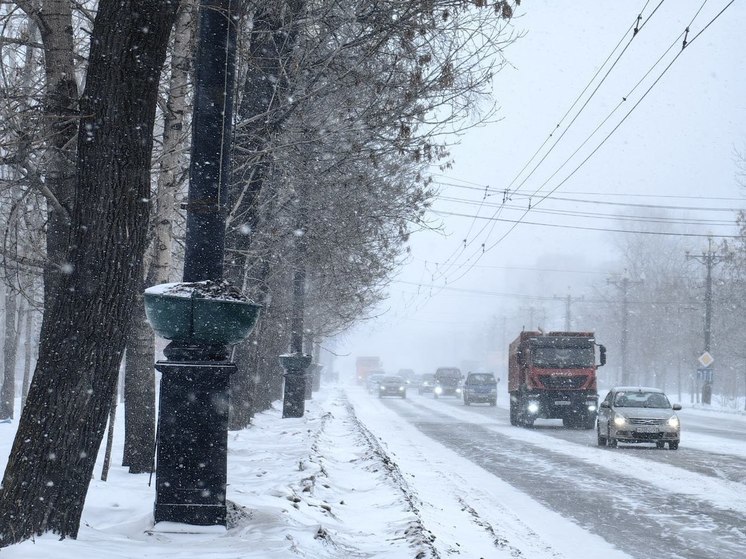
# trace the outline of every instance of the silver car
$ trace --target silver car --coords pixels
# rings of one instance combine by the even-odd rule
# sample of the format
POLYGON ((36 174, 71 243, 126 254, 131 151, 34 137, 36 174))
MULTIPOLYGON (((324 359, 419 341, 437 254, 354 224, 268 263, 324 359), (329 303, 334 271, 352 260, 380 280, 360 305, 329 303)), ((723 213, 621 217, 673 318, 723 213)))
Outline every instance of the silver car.
POLYGON ((678 449, 680 439, 680 421, 675 412, 681 409, 680 403, 672 405, 662 390, 655 388, 631 386, 622 386, 611 389, 600 405, 597 420, 598 445, 616 447, 618 442, 629 443, 655 443, 658 448, 664 448, 666 442, 670 450, 678 449))
POLYGON ((406 382, 402 377, 396 376, 385 376, 378 382, 378 392, 379 398, 386 396, 395 396, 403 399, 406 398, 406 382))

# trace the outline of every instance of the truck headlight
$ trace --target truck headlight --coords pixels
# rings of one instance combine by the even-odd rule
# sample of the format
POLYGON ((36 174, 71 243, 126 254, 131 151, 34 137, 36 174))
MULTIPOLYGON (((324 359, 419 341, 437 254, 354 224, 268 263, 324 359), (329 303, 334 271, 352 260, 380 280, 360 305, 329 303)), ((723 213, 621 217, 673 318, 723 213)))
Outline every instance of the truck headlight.
POLYGON ((462 391, 462 389, 461 388, 457 388, 456 391, 456 393, 461 393, 462 391))
POLYGON ((442 388, 439 386, 438 386, 434 388, 434 392, 437 394, 441 394, 442 392, 442 388))
POLYGON ((620 427, 625 425, 626 421, 625 417, 619 414, 615 414, 613 421, 615 425, 620 427))
POLYGON ((597 405, 592 403, 587 405, 587 409, 592 412, 597 410, 597 405))
POLYGON ((404 389, 404 386, 400 386, 399 389, 399 391, 404 391, 405 387, 404 389))
POLYGON ((678 428, 680 423, 678 417, 674 415, 675 416, 671 416, 667 421, 667 423, 670 427, 677 428, 678 428))
POLYGON ((538 402, 529 402, 527 407, 527 411, 530 413, 536 413, 539 411, 540 407, 538 402))

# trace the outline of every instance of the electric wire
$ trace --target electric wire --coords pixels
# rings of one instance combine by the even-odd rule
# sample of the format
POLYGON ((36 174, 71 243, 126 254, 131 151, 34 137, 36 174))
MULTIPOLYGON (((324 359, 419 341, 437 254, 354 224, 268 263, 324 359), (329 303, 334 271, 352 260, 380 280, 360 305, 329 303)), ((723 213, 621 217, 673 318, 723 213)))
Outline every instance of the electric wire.
MULTIPOLYGON (((545 200, 578 172, 585 164, 608 140, 621 126, 646 97, 679 58, 686 48, 690 45, 705 31, 732 5, 735 0, 732 0, 705 25, 688 43, 685 38, 681 49, 663 70, 628 112, 623 117, 619 122, 575 169, 548 193, 541 198, 533 205, 529 207, 519 219, 514 221, 506 220, 512 224, 504 234, 492 244, 488 246, 483 242, 481 251, 477 251, 460 267, 463 267, 473 260, 474 255, 482 255, 492 249, 505 239, 522 221, 529 211, 545 200)), ((461 274, 451 281, 456 281, 468 273, 471 268, 470 266, 461 274)), ((702 236, 695 234, 687 234, 687 236, 702 236)), ((687 27, 687 35, 689 28, 687 27)))
MULTIPOLYGON (((565 128, 562 134, 555 141, 548 151, 519 185, 515 190, 519 190, 548 156, 584 110, 622 57, 633 40, 665 1, 661 0, 654 10, 640 26, 642 15, 651 0, 647 0, 630 27, 625 33, 590 80, 581 93, 577 96, 575 100, 546 139, 529 160, 509 184, 505 191, 503 202, 509 199, 508 192, 510 188, 539 153, 561 125, 565 118, 569 115, 609 61, 627 36, 632 31, 632 37, 627 45, 618 56, 591 94, 575 115, 571 121, 565 128)), ((445 270, 440 272, 441 276, 445 275, 453 266, 451 259, 457 254, 458 248, 445 261, 445 270)), ((461 252, 467 249, 472 242, 465 239, 461 252)), ((476 234, 475 239, 481 235, 487 226, 486 225, 476 234)), ((498 208, 492 217, 498 217, 502 210, 498 208)), ((487 238, 493 233, 495 224, 487 235, 487 238)), ((484 253, 485 243, 480 246, 484 253)), ((472 231, 474 221, 468 230, 472 231)))

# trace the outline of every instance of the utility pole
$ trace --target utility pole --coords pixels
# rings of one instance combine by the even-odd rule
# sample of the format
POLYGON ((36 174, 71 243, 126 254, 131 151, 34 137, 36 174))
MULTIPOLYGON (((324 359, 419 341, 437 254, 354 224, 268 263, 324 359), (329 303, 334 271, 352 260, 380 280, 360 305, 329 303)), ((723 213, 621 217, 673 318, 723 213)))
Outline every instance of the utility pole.
MULTIPOLYGON (((554 299, 560 300, 563 299, 565 300, 565 323, 564 327, 565 331, 571 331, 572 315, 571 304, 572 306, 573 298, 569 292, 568 295, 563 298, 558 296, 554 296, 554 299)), ((575 301, 582 301, 584 297, 575 298, 575 301)))
POLYGON ((628 294, 630 285, 641 284, 643 281, 632 281, 629 277, 626 268, 621 278, 617 280, 613 279, 607 279, 607 283, 617 286, 622 291, 622 322, 621 345, 621 377, 620 381, 622 385, 628 385, 630 382, 630 375, 627 358, 628 354, 628 317, 629 313, 628 304, 628 294))
MULTIPOLYGON (((691 254, 687 250, 686 255, 686 260, 694 260, 705 265, 706 269, 705 294, 704 349, 703 356, 710 353, 711 345, 712 296, 712 271, 715 266, 727 257, 717 254, 713 249, 713 242, 712 237, 708 237, 708 250, 699 254, 691 254)), ((701 371, 701 380, 699 388, 702 403, 711 404, 712 382, 713 370, 711 365, 706 365, 701 371)))

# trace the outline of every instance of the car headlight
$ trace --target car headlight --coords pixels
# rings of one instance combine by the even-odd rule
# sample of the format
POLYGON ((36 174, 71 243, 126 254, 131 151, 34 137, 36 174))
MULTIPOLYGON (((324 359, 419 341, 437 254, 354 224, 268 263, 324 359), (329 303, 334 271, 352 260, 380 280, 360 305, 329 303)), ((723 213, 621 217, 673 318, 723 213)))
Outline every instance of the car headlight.
POLYGON ((436 386, 434 390, 436 394, 441 394, 442 392, 442 388, 440 386, 436 386))
POLYGON ((677 428, 678 428, 680 424, 679 421, 678 417, 674 415, 675 416, 671 416, 667 421, 667 423, 670 427, 677 428))
POLYGON ((399 391, 404 391, 405 387, 404 389, 404 386, 400 386, 399 389, 399 391))
POLYGON ((615 414, 613 421, 616 426, 621 426, 625 425, 626 421, 626 419, 623 415, 617 414, 615 414))
POLYGON ((462 391, 462 389, 461 388, 457 388, 456 391, 456 393, 461 393, 462 391))
POLYGON ((528 412, 533 414, 538 412, 540 407, 538 402, 529 402, 527 409, 528 412))

